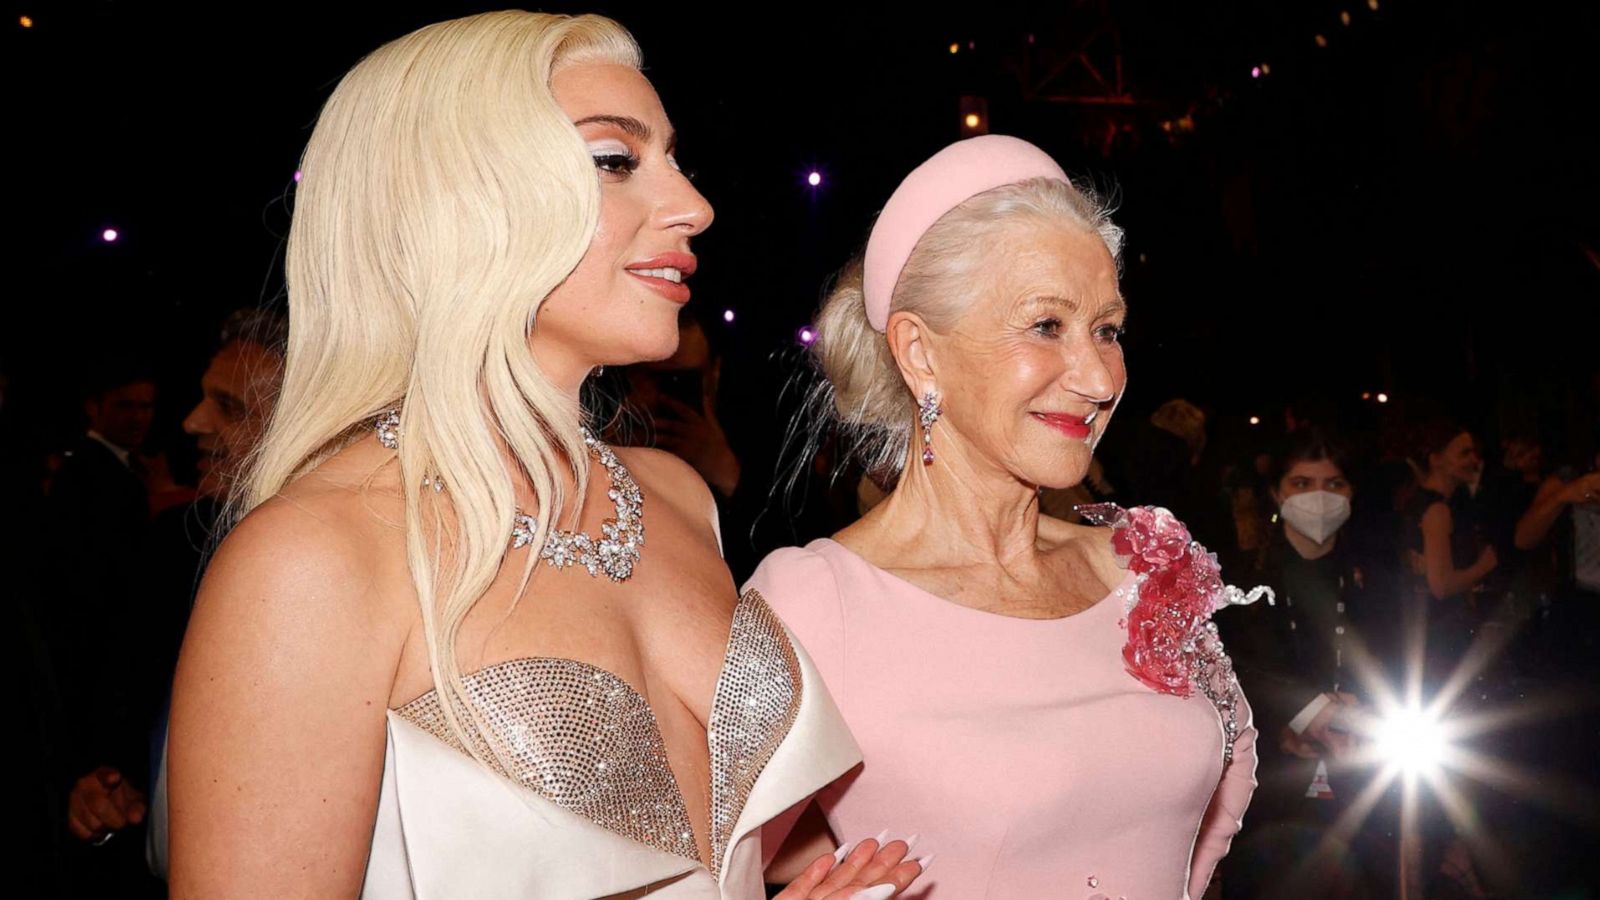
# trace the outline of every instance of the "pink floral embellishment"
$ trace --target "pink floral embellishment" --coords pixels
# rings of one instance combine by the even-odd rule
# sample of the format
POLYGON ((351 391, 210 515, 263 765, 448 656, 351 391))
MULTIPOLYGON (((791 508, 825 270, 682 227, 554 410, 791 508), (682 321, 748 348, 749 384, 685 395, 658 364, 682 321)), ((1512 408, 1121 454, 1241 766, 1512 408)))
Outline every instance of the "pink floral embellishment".
POLYGON ((1235 680, 1210 616, 1225 605, 1250 603, 1264 596, 1272 603, 1271 589, 1260 586, 1247 593, 1223 583, 1217 558, 1195 541, 1180 521, 1163 507, 1142 507, 1126 510, 1111 503, 1076 508, 1088 521, 1113 527, 1112 546, 1123 564, 1135 573, 1139 596, 1126 618, 1119 622, 1128 634, 1122 653, 1127 671, 1154 691, 1187 698, 1198 689, 1214 702, 1226 721, 1228 758, 1237 733, 1235 680))
POLYGON ((1137 575, 1169 566, 1182 559, 1188 552, 1191 537, 1185 526, 1165 508, 1138 507, 1126 511, 1127 527, 1117 528, 1113 536, 1113 545, 1118 555, 1129 558, 1129 566, 1137 575))

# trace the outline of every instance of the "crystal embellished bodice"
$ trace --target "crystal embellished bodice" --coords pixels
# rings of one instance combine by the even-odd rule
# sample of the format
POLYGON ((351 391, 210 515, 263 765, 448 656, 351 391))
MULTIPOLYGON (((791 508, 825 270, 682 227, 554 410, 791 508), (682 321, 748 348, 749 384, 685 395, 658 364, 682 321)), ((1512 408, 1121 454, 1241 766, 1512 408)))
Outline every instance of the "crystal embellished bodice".
MULTIPOLYGON (((578 660, 544 657, 517 659, 493 665, 463 678, 466 693, 487 730, 467 726, 479 756, 516 783, 610 831, 652 847, 699 861, 690 819, 668 759, 659 726, 646 699, 617 675, 578 660)), ((737 603, 713 700, 707 736, 710 764, 712 871, 716 874, 742 808, 763 769, 796 720, 802 691, 799 663, 782 625, 759 594, 749 590, 737 603)), ((463 749, 447 725, 437 695, 431 691, 396 710, 397 714, 448 744, 463 749)))

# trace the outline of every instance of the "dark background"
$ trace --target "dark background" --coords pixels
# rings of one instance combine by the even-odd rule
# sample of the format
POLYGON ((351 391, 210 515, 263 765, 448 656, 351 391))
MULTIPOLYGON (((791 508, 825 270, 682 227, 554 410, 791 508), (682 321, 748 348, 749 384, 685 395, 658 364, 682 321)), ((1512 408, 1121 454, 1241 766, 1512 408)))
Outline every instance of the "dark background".
MULTIPOLYGON (((1347 404, 1384 390, 1399 404, 1427 402, 1488 430, 1532 423, 1570 433, 1600 336, 1600 243, 1596 243, 1596 4, 1453 2, 1195 2, 914 5, 857 9, 844 5, 561 4, 553 10, 608 12, 633 30, 682 138, 681 157, 719 213, 703 241, 695 304, 737 368, 767 369, 813 311, 824 283, 862 243, 873 214, 906 170, 960 134, 963 96, 986 100, 989 130, 1030 138, 1052 152, 1072 174, 1116 195, 1127 235, 1125 291, 1131 303, 1128 412, 1137 414, 1180 394, 1208 408, 1223 429, 1314 394, 1347 404)), ((160 3, 87 2, 16 6, 5 24, 11 266, 0 314, 0 360, 11 375, 14 410, 50 434, 75 432, 74 385, 89 356, 136 351, 157 363, 168 391, 162 418, 169 432, 187 407, 223 312, 278 295, 296 158, 332 85, 362 53, 423 24, 497 6, 462 3, 233 4, 202 8, 160 3), (123 233, 113 246, 98 237, 106 226, 123 233)), ((728 416, 770 416, 772 378, 729 379, 728 416)))
MULTIPOLYGON (((1448 412, 1486 441, 1514 431, 1543 431, 1549 464, 1572 463, 1600 420, 1593 380, 1600 351, 1600 134, 1599 3, 1361 0, 1126 1, 858 7, 823 3, 734 7, 663 3, 556 5, 550 11, 610 13, 633 31, 680 136, 680 159, 717 209, 717 224, 698 242, 694 308, 726 359, 719 413, 746 462, 745 478, 766 483, 789 407, 778 399, 802 356, 795 334, 811 317, 826 282, 863 243, 872 217, 906 171, 962 134, 961 115, 981 108, 987 130, 1029 138, 1051 152, 1075 178, 1116 196, 1124 228, 1130 390, 1118 416, 1124 434, 1159 403, 1182 395, 1208 410, 1212 456, 1245 460, 1281 427, 1286 404, 1371 440, 1384 424, 1448 412)), ((57 448, 80 432, 78 385, 99 360, 131 356, 155 366, 162 390, 156 442, 180 464, 191 444, 178 433, 226 311, 281 298, 281 264, 298 155, 332 86, 363 53, 427 23, 497 7, 470 3, 171 4, 103 2, 13 4, 0 26, 8 152, 6 277, 0 297, 0 376, 7 377, 6 414, 33 447, 57 448)), ((1532 768, 1592 780, 1593 716, 1506 738, 1537 750, 1532 768)), ((1591 830, 1540 825, 1523 844, 1546 848, 1524 861, 1550 884, 1594 868, 1591 830)), ((743 555, 825 534, 828 512, 782 515, 743 555)))

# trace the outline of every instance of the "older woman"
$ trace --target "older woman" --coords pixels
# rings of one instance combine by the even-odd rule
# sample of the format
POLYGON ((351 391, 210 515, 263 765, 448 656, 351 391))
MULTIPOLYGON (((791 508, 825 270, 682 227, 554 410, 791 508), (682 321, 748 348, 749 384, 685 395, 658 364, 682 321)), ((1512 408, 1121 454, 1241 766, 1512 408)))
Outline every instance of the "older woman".
POLYGON ((810 652, 863 749, 864 766, 819 796, 828 829, 844 837, 880 820, 921 833, 940 859, 922 880, 928 897, 1199 897, 1237 828, 1253 787, 1255 731, 1208 619, 1216 605, 1245 598, 1221 584, 1213 561, 1163 509, 1086 508, 1090 518, 1112 528, 1071 524, 1039 514, 1038 492, 1080 482, 1126 384, 1120 339, 1126 308, 1116 277, 1121 230, 1036 147, 1012 138, 986 135, 949 146, 911 174, 893 195, 871 234, 862 265, 848 271, 823 305, 817 349, 839 416, 862 439, 860 450, 896 482, 886 500, 833 538, 773 553, 751 580, 810 652))

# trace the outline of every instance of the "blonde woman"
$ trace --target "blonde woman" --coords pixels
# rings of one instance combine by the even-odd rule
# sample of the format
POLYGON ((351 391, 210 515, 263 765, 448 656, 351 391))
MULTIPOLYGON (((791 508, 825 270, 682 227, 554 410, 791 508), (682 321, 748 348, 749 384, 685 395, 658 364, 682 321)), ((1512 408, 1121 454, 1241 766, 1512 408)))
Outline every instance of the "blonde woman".
MULTIPOLYGON (((695 264, 689 242, 712 222, 712 210, 675 165, 673 132, 628 33, 606 18, 500 12, 436 24, 394 41, 362 60, 331 94, 305 151, 287 257, 291 331, 282 394, 234 528, 206 574, 180 663, 170 732, 171 878, 173 897, 763 897, 762 826, 856 764, 859 755, 810 662, 755 593, 739 599, 721 557, 711 495, 686 464, 652 450, 611 450, 588 435, 577 397, 591 369, 669 356, 695 264)), ((819 856, 795 876, 784 898, 891 896, 918 872, 903 843, 878 838, 841 857, 819 856)))

